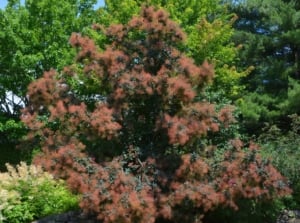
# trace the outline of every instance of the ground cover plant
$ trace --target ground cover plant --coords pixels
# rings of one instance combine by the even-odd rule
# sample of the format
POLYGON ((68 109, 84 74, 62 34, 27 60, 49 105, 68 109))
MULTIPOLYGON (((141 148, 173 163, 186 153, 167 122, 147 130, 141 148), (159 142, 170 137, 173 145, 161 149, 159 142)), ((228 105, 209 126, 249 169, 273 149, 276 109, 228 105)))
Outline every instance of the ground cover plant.
POLYGON ((220 150, 213 145, 205 142, 220 130, 229 126, 234 120, 232 113, 233 107, 227 106, 216 109, 217 105, 212 104, 205 99, 205 86, 213 79, 214 69, 207 61, 200 66, 195 65, 194 61, 179 50, 184 48, 185 34, 176 23, 171 20, 165 11, 144 6, 139 16, 135 16, 126 25, 115 24, 105 28, 99 25, 94 25, 94 29, 105 34, 108 42, 104 50, 100 50, 90 38, 74 33, 70 39, 71 44, 78 49, 76 62, 59 73, 53 70, 44 73, 43 77, 31 83, 28 89, 29 104, 22 112, 22 120, 29 130, 28 141, 40 144, 41 152, 36 156, 34 161, 59 178, 65 179, 72 190, 83 195, 79 205, 84 211, 95 215, 104 222, 201 222, 206 213, 220 207, 229 207, 236 210, 241 199, 269 200, 289 194, 290 190, 281 174, 276 170, 268 160, 262 159, 258 152, 258 146, 252 143, 244 143, 237 139, 228 139, 227 147, 220 150))

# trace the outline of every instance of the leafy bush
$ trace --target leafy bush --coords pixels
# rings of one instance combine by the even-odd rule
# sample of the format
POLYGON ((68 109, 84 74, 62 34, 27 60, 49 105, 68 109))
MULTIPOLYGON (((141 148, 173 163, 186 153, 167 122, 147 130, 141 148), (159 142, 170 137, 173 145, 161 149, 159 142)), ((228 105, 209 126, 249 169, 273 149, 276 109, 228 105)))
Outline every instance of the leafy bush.
POLYGON ((299 161, 300 153, 300 116, 295 114, 290 116, 291 124, 289 131, 279 129, 278 127, 274 125, 269 127, 267 131, 259 137, 259 141, 262 146, 261 152, 264 157, 268 157, 272 159, 272 162, 283 175, 286 176, 289 182, 290 186, 293 190, 292 199, 289 200, 288 205, 292 208, 300 208, 300 165, 299 161))
POLYGON ((22 162, 15 168, 7 163, 7 172, 0 173, 0 223, 16 223, 29 222, 37 218, 52 214, 64 212, 64 211, 77 208, 78 201, 78 197, 74 195, 70 192, 62 181, 58 181, 53 178, 53 176, 48 173, 43 171, 41 167, 32 165, 29 166, 22 162))
POLYGON ((22 160, 27 160, 29 155, 29 151, 22 150, 17 148, 17 145, 20 141, 26 134, 26 129, 23 123, 19 120, 17 121, 12 119, 6 120, 0 113, 0 150, 1 154, 0 159, 0 171, 6 170, 5 169, 5 163, 17 164, 18 163, 22 160))
MULTIPOLYGON (((15 164, 18 164, 20 161, 23 154, 22 155, 22 151, 17 149, 15 144, 1 143, 0 144, 0 149, 1 153, 0 160, 0 171, 5 171, 6 169, 5 163, 15 164)), ((29 153, 28 151, 25 152, 29 153)))

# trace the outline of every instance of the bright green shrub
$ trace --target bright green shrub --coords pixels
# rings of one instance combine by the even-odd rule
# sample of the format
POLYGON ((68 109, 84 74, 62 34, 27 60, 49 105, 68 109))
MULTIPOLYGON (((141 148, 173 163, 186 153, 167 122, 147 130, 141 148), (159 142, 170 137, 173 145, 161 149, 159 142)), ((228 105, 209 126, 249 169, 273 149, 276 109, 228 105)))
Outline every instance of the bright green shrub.
POLYGON ((70 192, 65 185, 63 181, 58 181, 53 178, 53 176, 48 173, 43 171, 41 167, 32 165, 30 166, 23 162, 22 162, 15 168, 9 164, 6 164, 7 172, 0 173, 0 223, 18 223, 29 222, 35 219, 48 215, 58 213, 77 208, 78 197, 70 192))

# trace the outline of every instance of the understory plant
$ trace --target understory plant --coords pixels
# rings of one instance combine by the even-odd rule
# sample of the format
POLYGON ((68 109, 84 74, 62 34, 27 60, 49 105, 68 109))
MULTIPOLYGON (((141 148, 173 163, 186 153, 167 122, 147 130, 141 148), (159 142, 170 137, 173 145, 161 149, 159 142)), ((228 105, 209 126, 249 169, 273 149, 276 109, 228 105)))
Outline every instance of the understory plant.
POLYGON ((300 132, 300 116, 296 114, 288 116, 290 124, 289 130, 280 129, 278 126, 274 125, 266 127, 264 133, 259 136, 258 140, 262 146, 261 152, 263 156, 271 158, 272 162, 281 173, 286 176, 290 186, 293 190, 292 195, 286 204, 286 208, 291 209, 300 209, 300 165, 299 161, 300 153, 300 140, 299 136, 300 132))
POLYGON ((76 33, 71 36, 70 42, 78 51, 75 64, 65 67, 64 72, 49 71, 44 73, 43 77, 31 83, 28 89, 29 105, 22 111, 22 120, 29 129, 27 139, 33 143, 39 142, 41 153, 35 157, 34 163, 41 165, 57 177, 65 180, 74 191, 81 194, 80 206, 85 212, 96 214, 97 218, 106 223, 131 223, 146 222, 150 223, 169 222, 201 222, 206 213, 219 207, 227 207, 237 210, 241 199, 269 200, 291 193, 284 178, 268 160, 263 159, 259 154, 259 147, 253 143, 244 143, 238 139, 228 139, 227 148, 219 149, 209 142, 220 129, 228 128, 233 121, 233 106, 223 106, 219 108, 205 99, 205 86, 213 79, 214 73, 213 66, 206 62, 199 66, 195 65, 194 61, 181 51, 185 45, 185 34, 176 23, 172 21, 164 10, 158 10, 150 6, 143 6, 140 16, 135 16, 126 25, 114 24, 107 28, 94 24, 95 29, 106 35, 108 43, 105 49, 100 50, 92 39, 76 33))
POLYGON ((65 184, 62 180, 55 180, 51 174, 42 170, 41 166, 28 165, 24 161, 15 167, 9 164, 6 164, 7 172, 0 173, 0 223, 26 223, 45 216, 53 214, 61 213, 65 211, 78 208, 78 197, 70 192, 65 184))

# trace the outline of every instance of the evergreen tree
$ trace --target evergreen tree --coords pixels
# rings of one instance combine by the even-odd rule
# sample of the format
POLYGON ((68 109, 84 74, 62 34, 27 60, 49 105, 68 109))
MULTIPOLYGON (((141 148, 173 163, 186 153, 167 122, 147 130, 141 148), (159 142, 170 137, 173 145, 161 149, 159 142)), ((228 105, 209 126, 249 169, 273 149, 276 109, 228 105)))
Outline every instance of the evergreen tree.
MULTIPOLYGON (((234 42, 243 46, 240 52, 240 66, 246 67, 251 66, 255 67, 254 71, 244 79, 248 92, 244 98, 238 102, 249 128, 248 131, 254 132, 262 127, 264 122, 277 123, 281 126, 288 126, 287 119, 287 115, 295 112, 299 113, 299 109, 287 111, 282 109, 283 104, 288 104, 290 99, 288 93, 291 89, 291 85, 295 86, 292 82, 296 82, 300 80, 299 73, 299 46, 300 19, 299 4, 295 1, 271 0, 265 0, 261 1, 255 0, 249 0, 245 1, 231 1, 231 10, 237 14, 239 18, 235 24, 236 31, 233 38, 234 42)), ((300 91, 300 89, 293 89, 293 91, 300 91)))

